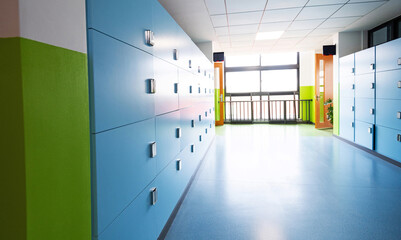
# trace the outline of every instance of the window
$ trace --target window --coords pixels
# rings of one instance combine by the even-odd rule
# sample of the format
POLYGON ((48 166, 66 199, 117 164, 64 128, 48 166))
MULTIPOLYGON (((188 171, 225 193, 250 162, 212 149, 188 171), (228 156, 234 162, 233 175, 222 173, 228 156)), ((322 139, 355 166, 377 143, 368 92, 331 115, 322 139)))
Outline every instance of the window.
POLYGON ((378 45, 401 37, 401 16, 387 22, 368 31, 368 46, 371 47, 376 46, 378 45))
POLYGON ((262 71, 262 92, 296 92, 298 87, 298 83, 297 70, 295 69, 290 69, 288 70, 276 70, 262 71))
POLYGON ((240 93, 259 92, 260 88, 260 75, 259 71, 243 71, 239 72, 227 72, 226 75, 226 92, 229 93, 240 93))

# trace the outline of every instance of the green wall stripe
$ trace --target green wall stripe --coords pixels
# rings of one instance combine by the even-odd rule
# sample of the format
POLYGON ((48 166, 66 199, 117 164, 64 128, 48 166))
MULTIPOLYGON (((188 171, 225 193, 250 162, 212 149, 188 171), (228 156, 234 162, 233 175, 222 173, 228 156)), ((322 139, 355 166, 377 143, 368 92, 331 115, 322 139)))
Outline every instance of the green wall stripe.
POLYGON ((334 89, 333 100, 333 134, 337 135, 338 137, 340 128, 339 123, 339 115, 340 105, 339 107, 340 102, 339 93, 340 85, 338 82, 337 86, 338 87, 334 89))
MULTIPOLYGON (((311 122, 315 123, 315 86, 300 86, 300 99, 303 100, 311 99, 313 100, 310 107, 311 107, 310 115, 309 118, 311 121, 311 122)), ((303 120, 307 120, 306 113, 302 117, 303 120)))
POLYGON ((25 137, 26 168, 27 210, 27 233, 28 239, 86 240, 91 238, 91 204, 90 171, 89 106, 88 88, 87 61, 86 54, 73 51, 26 39, 21 39, 21 48, 25 137))
POLYGON ((26 197, 25 174, 25 164, 23 114, 22 79, 21 74, 20 43, 20 38, 0 38, 0 108, 2 112, 0 119, 1 132, 0 136, 0 151, 2 154, 0 164, 0 239, 14 239, 19 240, 26 239, 26 197))

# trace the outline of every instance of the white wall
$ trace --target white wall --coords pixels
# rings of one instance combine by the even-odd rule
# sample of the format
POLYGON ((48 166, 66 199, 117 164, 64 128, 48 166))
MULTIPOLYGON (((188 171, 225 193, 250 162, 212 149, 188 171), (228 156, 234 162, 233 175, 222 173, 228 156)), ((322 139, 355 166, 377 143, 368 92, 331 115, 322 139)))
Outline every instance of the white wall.
POLYGON ((198 47, 204 54, 209 60, 209 61, 213 63, 213 43, 210 41, 206 42, 195 43, 198 47))
POLYGON ((19 36, 19 19, 18 4, 18 0, 1 0, 0 3, 0 38, 17 37, 19 36))
POLYGON ((85 0, 19 0, 20 26, 20 36, 25 38, 76 51, 85 53, 87 52, 86 33, 86 19, 85 0))
POLYGON ((300 52, 300 86, 314 86, 315 84, 315 51, 309 51, 305 52, 300 52))

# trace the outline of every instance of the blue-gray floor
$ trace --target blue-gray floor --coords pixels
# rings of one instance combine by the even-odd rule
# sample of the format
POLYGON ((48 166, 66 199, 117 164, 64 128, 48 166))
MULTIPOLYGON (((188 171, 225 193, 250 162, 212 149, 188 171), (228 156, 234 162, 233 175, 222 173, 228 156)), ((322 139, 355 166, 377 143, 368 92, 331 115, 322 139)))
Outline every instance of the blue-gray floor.
POLYGON ((174 240, 189 240, 242 239, 246 240, 261 239, 277 240, 286 239, 299 239, 304 240, 315 239, 334 240, 353 239, 401 239, 401 168, 395 166, 339 140, 331 136, 331 132, 315 130, 311 125, 228 125, 217 128, 216 139, 209 151, 165 239, 174 240))

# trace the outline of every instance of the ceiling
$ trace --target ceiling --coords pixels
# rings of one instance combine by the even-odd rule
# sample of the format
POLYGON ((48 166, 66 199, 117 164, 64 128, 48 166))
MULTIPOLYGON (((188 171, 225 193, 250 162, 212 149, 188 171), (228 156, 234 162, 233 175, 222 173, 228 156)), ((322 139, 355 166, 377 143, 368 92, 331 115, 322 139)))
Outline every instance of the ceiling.
POLYGON ((158 0, 195 42, 202 42, 213 41, 213 51, 223 51, 227 53, 241 53, 314 50, 320 48, 323 43, 330 42, 334 34, 338 32, 369 29, 396 16, 401 15, 401 0, 158 0), (255 40, 257 32, 270 32, 273 31, 285 31, 279 39, 259 41, 255 40))

